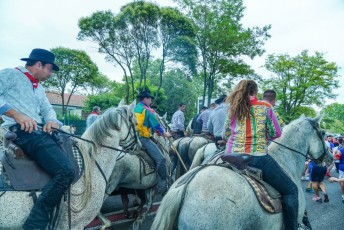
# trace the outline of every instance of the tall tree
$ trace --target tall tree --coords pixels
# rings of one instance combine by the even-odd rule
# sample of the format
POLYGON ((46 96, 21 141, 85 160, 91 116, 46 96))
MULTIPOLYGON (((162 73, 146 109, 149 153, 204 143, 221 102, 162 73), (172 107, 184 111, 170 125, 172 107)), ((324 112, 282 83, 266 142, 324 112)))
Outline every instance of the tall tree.
POLYGON ((60 70, 54 73, 53 76, 43 83, 48 89, 57 90, 62 99, 62 115, 64 116, 66 113, 66 108, 69 104, 72 95, 80 89, 85 87, 86 83, 92 82, 95 77, 99 76, 98 69, 96 65, 84 51, 78 50, 69 49, 69 48, 58 47, 51 50, 56 56, 56 63, 60 66, 60 70), (64 98, 64 94, 68 92, 69 94, 68 98, 64 98))
POLYGON ((134 98, 134 81, 132 75, 132 64, 134 59, 135 53, 135 49, 134 44, 131 40, 130 35, 122 24, 111 11, 97 11, 90 16, 81 18, 78 23, 80 30, 78 34, 78 40, 84 40, 88 39, 99 44, 99 52, 106 55, 106 60, 120 66, 123 71, 126 84, 126 94, 125 99, 128 104, 130 92, 130 87, 134 98))
POLYGON ((253 74, 253 72, 247 64, 243 61, 242 56, 253 58, 258 55, 262 55, 264 51, 262 47, 265 41, 269 38, 268 31, 271 26, 248 28, 244 28, 240 21, 243 16, 244 7, 242 0, 174 0, 180 4, 181 11, 186 13, 189 18, 192 19, 196 27, 196 39, 199 52, 198 62, 200 71, 202 73, 204 86, 203 99, 207 93, 209 105, 215 87, 220 78, 226 76, 230 76, 232 81, 236 77, 253 74), (237 75, 239 69, 241 73, 237 75))
POLYGON ((332 92, 334 88, 338 87, 338 76, 337 74, 338 68, 335 63, 326 61, 323 54, 316 51, 314 55, 309 55, 307 50, 303 50, 299 55, 292 57, 286 54, 284 55, 269 55, 266 61, 265 68, 275 74, 264 82, 264 88, 274 89, 277 93, 277 97, 280 102, 278 109, 278 111, 285 121, 289 122, 294 119, 299 107, 316 105, 320 107, 324 104, 326 98, 335 98, 336 95, 332 92))
POLYGON ((143 80, 143 86, 146 87, 146 74, 149 62, 151 59, 151 55, 152 51, 160 46, 160 44, 157 38, 158 30, 158 22, 160 11, 159 7, 157 5, 143 1, 135 1, 137 2, 132 2, 122 7, 120 13, 116 17, 116 19, 119 24, 120 28, 128 34, 128 37, 132 43, 137 61, 140 69, 140 83, 139 85, 141 88, 143 80))
POLYGON ((195 29, 193 24, 191 20, 183 15, 181 12, 174 8, 169 7, 165 7, 160 9, 159 31, 159 35, 161 43, 162 49, 162 55, 160 60, 159 77, 158 90, 161 88, 163 80, 163 76, 165 69, 165 65, 169 62, 178 63, 182 66, 185 66, 188 71, 191 75, 195 73, 196 69, 197 56, 197 52, 195 44, 195 29))

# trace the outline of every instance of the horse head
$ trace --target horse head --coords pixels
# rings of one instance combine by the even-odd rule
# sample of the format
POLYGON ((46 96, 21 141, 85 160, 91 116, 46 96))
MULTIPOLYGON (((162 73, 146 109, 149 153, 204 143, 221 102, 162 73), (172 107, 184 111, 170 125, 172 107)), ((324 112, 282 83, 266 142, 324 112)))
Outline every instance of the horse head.
POLYGON ((324 137, 325 135, 325 131, 323 131, 320 127, 320 122, 323 116, 321 115, 318 116, 314 118, 304 118, 305 120, 309 122, 311 126, 310 131, 313 135, 311 136, 310 143, 311 143, 309 147, 308 154, 311 158, 322 161, 323 160, 325 160, 329 162, 332 162, 333 158, 332 154, 330 152, 329 148, 326 146, 324 137))

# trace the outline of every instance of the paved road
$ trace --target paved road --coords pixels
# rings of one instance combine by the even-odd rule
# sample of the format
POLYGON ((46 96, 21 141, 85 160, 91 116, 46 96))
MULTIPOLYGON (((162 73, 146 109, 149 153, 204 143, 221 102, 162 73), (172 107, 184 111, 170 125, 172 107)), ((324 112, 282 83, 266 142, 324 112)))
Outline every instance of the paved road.
MULTIPOLYGON (((330 201, 329 203, 321 203, 313 201, 312 198, 313 194, 309 193, 305 193, 306 200, 308 213, 310 221, 314 230, 339 230, 344 228, 344 204, 341 200, 341 192, 338 183, 329 183, 326 178, 325 182, 330 201)), ((113 209, 115 207, 110 205, 116 205, 116 207, 120 207, 120 203, 116 203, 115 198, 111 198, 104 204, 103 209, 104 211, 113 209)), ((118 224, 114 225, 112 229, 128 230, 132 228, 131 227, 132 222, 126 222, 128 223, 118 224)), ((152 222, 155 216, 149 216, 146 220, 144 224, 141 228, 141 230, 149 230, 152 222)), ((306 180, 302 182, 304 189, 307 187, 308 183, 306 180)), ((336 177, 339 175, 332 169, 331 175, 336 177)))

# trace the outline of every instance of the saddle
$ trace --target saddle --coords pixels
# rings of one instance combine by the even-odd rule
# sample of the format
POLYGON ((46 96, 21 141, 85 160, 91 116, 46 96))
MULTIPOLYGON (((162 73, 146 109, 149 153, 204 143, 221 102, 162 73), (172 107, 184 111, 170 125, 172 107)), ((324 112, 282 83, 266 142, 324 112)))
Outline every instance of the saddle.
MULTIPOLYGON (((140 161, 140 167, 142 167, 143 168, 144 176, 146 176, 152 173, 155 173, 156 169, 155 167, 155 163, 153 159, 146 153, 146 149, 142 147, 141 149, 133 151, 130 152, 131 155, 134 155, 138 157, 140 161)), ((141 170, 140 171, 141 173, 141 170)))
MULTIPOLYGON (((12 187, 16 190, 21 191, 26 191, 39 190, 43 188, 50 180, 51 176, 44 171, 38 164, 26 155, 22 149, 13 142, 17 137, 15 132, 10 131, 6 131, 3 136, 4 149, 4 153, 1 160, 5 174, 8 178, 12 187)), ((72 140, 67 136, 64 137, 60 136, 57 143, 58 143, 73 163, 75 172, 78 176, 74 179, 74 183, 78 179, 81 174, 79 168, 79 164, 74 157, 72 144, 72 140)))
MULTIPOLYGON (((252 157, 251 155, 238 153, 239 154, 234 154, 226 155, 221 152, 213 157, 205 166, 214 165, 225 167, 243 176, 250 185, 254 192, 261 207, 265 209, 268 213, 278 213, 282 211, 281 196, 279 192, 266 182, 262 178, 262 172, 260 169, 248 166, 248 163, 251 161, 252 157)), ((196 173, 197 169, 191 176, 192 178, 196 173)), ((189 178, 183 181, 192 180, 189 178)))

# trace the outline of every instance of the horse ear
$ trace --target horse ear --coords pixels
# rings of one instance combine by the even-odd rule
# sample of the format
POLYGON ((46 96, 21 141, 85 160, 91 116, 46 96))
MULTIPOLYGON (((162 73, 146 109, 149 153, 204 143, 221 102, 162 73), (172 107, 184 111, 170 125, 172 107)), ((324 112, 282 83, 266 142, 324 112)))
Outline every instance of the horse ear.
POLYGON ((118 105, 118 107, 120 107, 124 105, 124 99, 121 99, 121 100, 118 105))
POLYGON ((136 100, 135 100, 128 106, 130 107, 128 107, 130 111, 133 111, 136 105, 136 100))
POLYGON ((305 118, 307 117, 303 114, 301 114, 300 118, 305 118))
POLYGON ((313 120, 318 123, 320 124, 321 121, 324 116, 324 114, 319 114, 321 115, 316 116, 313 120))
POLYGON ((167 113, 166 111, 162 118, 165 120, 166 120, 167 114, 167 113))

